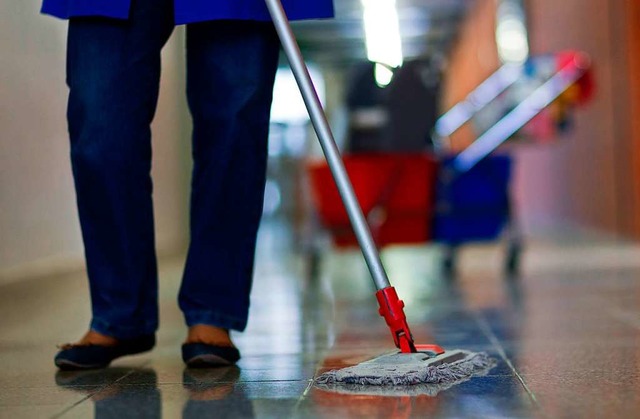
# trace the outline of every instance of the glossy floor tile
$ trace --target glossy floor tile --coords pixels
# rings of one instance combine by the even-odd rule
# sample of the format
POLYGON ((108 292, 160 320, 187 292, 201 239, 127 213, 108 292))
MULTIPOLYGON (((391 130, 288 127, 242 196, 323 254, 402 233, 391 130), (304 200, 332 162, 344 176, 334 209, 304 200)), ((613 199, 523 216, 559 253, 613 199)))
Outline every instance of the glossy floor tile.
POLYGON ((431 387, 396 388, 388 391, 328 391, 311 383, 319 372, 351 365, 393 349, 391 335, 377 312, 373 288, 359 252, 326 247, 315 276, 311 276, 305 255, 287 223, 272 219, 264 223, 260 235, 249 329, 233 336, 244 356, 236 367, 208 370, 185 370, 180 358, 180 344, 186 332, 176 301, 183 262, 183 256, 161 259, 161 327, 156 348, 152 352, 115 361, 112 367, 103 371, 59 372, 52 366, 57 344, 79 337, 89 322, 88 288, 83 273, 28 280, 0 286, 0 418, 290 418, 404 418, 421 417, 518 418, 541 417, 638 417, 640 405, 640 245, 586 236, 529 239, 520 278, 505 278, 501 273, 502 249, 499 245, 471 246, 462 249, 456 278, 446 278, 441 271, 441 250, 436 246, 391 247, 384 250, 383 258, 390 277, 407 306, 406 310, 416 341, 489 353, 498 364, 486 374, 437 392, 431 387))

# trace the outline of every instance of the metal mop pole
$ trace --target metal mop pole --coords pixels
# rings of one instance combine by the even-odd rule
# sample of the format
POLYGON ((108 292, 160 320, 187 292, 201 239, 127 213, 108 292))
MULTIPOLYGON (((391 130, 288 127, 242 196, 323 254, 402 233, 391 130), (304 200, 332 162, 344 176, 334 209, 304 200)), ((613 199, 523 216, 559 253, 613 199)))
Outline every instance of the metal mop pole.
POLYGON ((336 143, 299 48, 284 10, 279 0, 266 0, 271 15, 282 44, 283 49, 290 63, 294 75, 299 87, 313 125, 318 137, 325 156, 350 220, 373 280, 378 290, 391 286, 381 261, 370 231, 347 174, 336 143))
MULTIPOLYGON (((395 344, 404 353, 417 352, 403 309, 404 304, 398 297, 395 289, 391 286, 370 231, 347 174, 336 143, 317 94, 288 20, 280 0, 265 0, 282 45, 290 64, 321 146, 340 195, 345 207, 370 273, 377 289, 376 297, 379 304, 379 312, 384 318, 391 331, 395 344)), ((423 345, 420 349, 439 354, 445 351, 437 345, 423 345)))

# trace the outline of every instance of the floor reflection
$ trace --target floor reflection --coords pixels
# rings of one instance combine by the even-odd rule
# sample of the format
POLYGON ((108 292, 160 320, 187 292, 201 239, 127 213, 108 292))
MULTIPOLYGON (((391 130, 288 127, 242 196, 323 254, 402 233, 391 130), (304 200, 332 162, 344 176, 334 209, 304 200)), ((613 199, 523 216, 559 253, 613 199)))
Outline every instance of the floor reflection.
POLYGON ((85 394, 94 405, 94 418, 99 419, 120 419, 128 417, 134 417, 142 419, 160 419, 162 415, 162 402, 156 372, 152 369, 138 369, 110 368, 105 370, 73 371, 57 371, 55 379, 57 385, 65 389, 80 393, 85 394), (139 381, 145 384, 137 385, 131 385, 123 384, 123 379, 135 373, 139 381))
MULTIPOLYGON (((120 368, 116 367, 103 370, 79 371, 58 371, 55 376, 56 384, 61 388, 84 395, 93 403, 95 419, 121 419, 131 417, 146 419, 158 419, 163 417, 161 392, 156 371, 150 368, 138 369, 120 368), (130 383, 126 378, 135 376, 135 384, 130 383)), ((240 377, 241 369, 235 366, 211 369, 184 369, 182 386, 186 393, 186 401, 181 413, 184 419, 205 418, 254 418, 252 403, 243 388, 236 385, 240 377)))
POLYGON ((247 395, 241 387, 235 387, 240 375, 240 369, 234 366, 222 368, 210 369, 188 369, 183 372, 183 385, 188 393, 188 399, 184 407, 182 417, 186 419, 207 418, 254 418, 254 413, 252 404, 247 395))

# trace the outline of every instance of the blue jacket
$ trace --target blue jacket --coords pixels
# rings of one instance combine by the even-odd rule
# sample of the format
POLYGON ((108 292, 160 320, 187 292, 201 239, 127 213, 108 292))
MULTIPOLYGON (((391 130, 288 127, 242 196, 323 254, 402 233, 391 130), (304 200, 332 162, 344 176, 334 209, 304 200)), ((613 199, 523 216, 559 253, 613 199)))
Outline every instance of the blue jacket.
MULTIPOLYGON (((254 20, 269 21, 270 17, 267 9, 264 0, 174 0, 175 14, 175 23, 180 24, 210 20, 229 19, 254 20)), ((124 19, 128 18, 131 0, 43 0, 42 13, 48 14, 65 19, 75 16, 103 16, 124 19)), ((290 20, 322 18, 333 17, 333 0, 281 0, 290 20)))

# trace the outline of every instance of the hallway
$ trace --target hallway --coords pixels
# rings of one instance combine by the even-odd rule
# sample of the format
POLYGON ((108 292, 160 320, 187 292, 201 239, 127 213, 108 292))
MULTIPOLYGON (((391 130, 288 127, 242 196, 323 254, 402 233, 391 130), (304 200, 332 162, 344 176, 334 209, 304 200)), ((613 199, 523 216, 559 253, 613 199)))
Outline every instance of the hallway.
POLYGON ((161 324, 157 347, 150 353, 118 360, 106 371, 57 373, 52 361, 58 344, 83 334, 89 317, 88 294, 84 273, 3 284, 0 295, 0 418, 62 417, 67 418, 200 418, 369 417, 392 418, 421 417, 634 417, 640 409, 639 298, 640 246, 587 236, 529 240, 524 259, 523 273, 520 279, 504 279, 499 275, 502 255, 498 246, 470 247, 463 251, 458 279, 445 280, 439 272, 439 250, 431 247, 398 247, 385 250, 384 259, 392 281, 407 304, 407 314, 417 342, 436 342, 445 347, 487 351, 499 361, 489 373, 435 394, 428 388, 397 389, 385 395, 342 394, 315 388, 310 380, 321 370, 353 364, 391 349, 392 341, 382 319, 378 317, 368 274, 358 252, 326 252, 318 279, 305 279, 303 258, 295 252, 289 229, 283 224, 272 220, 262 224, 249 327, 245 333, 233 336, 243 355, 238 367, 209 370, 185 370, 178 350, 186 332, 175 299, 184 258, 178 256, 161 260, 161 324))

